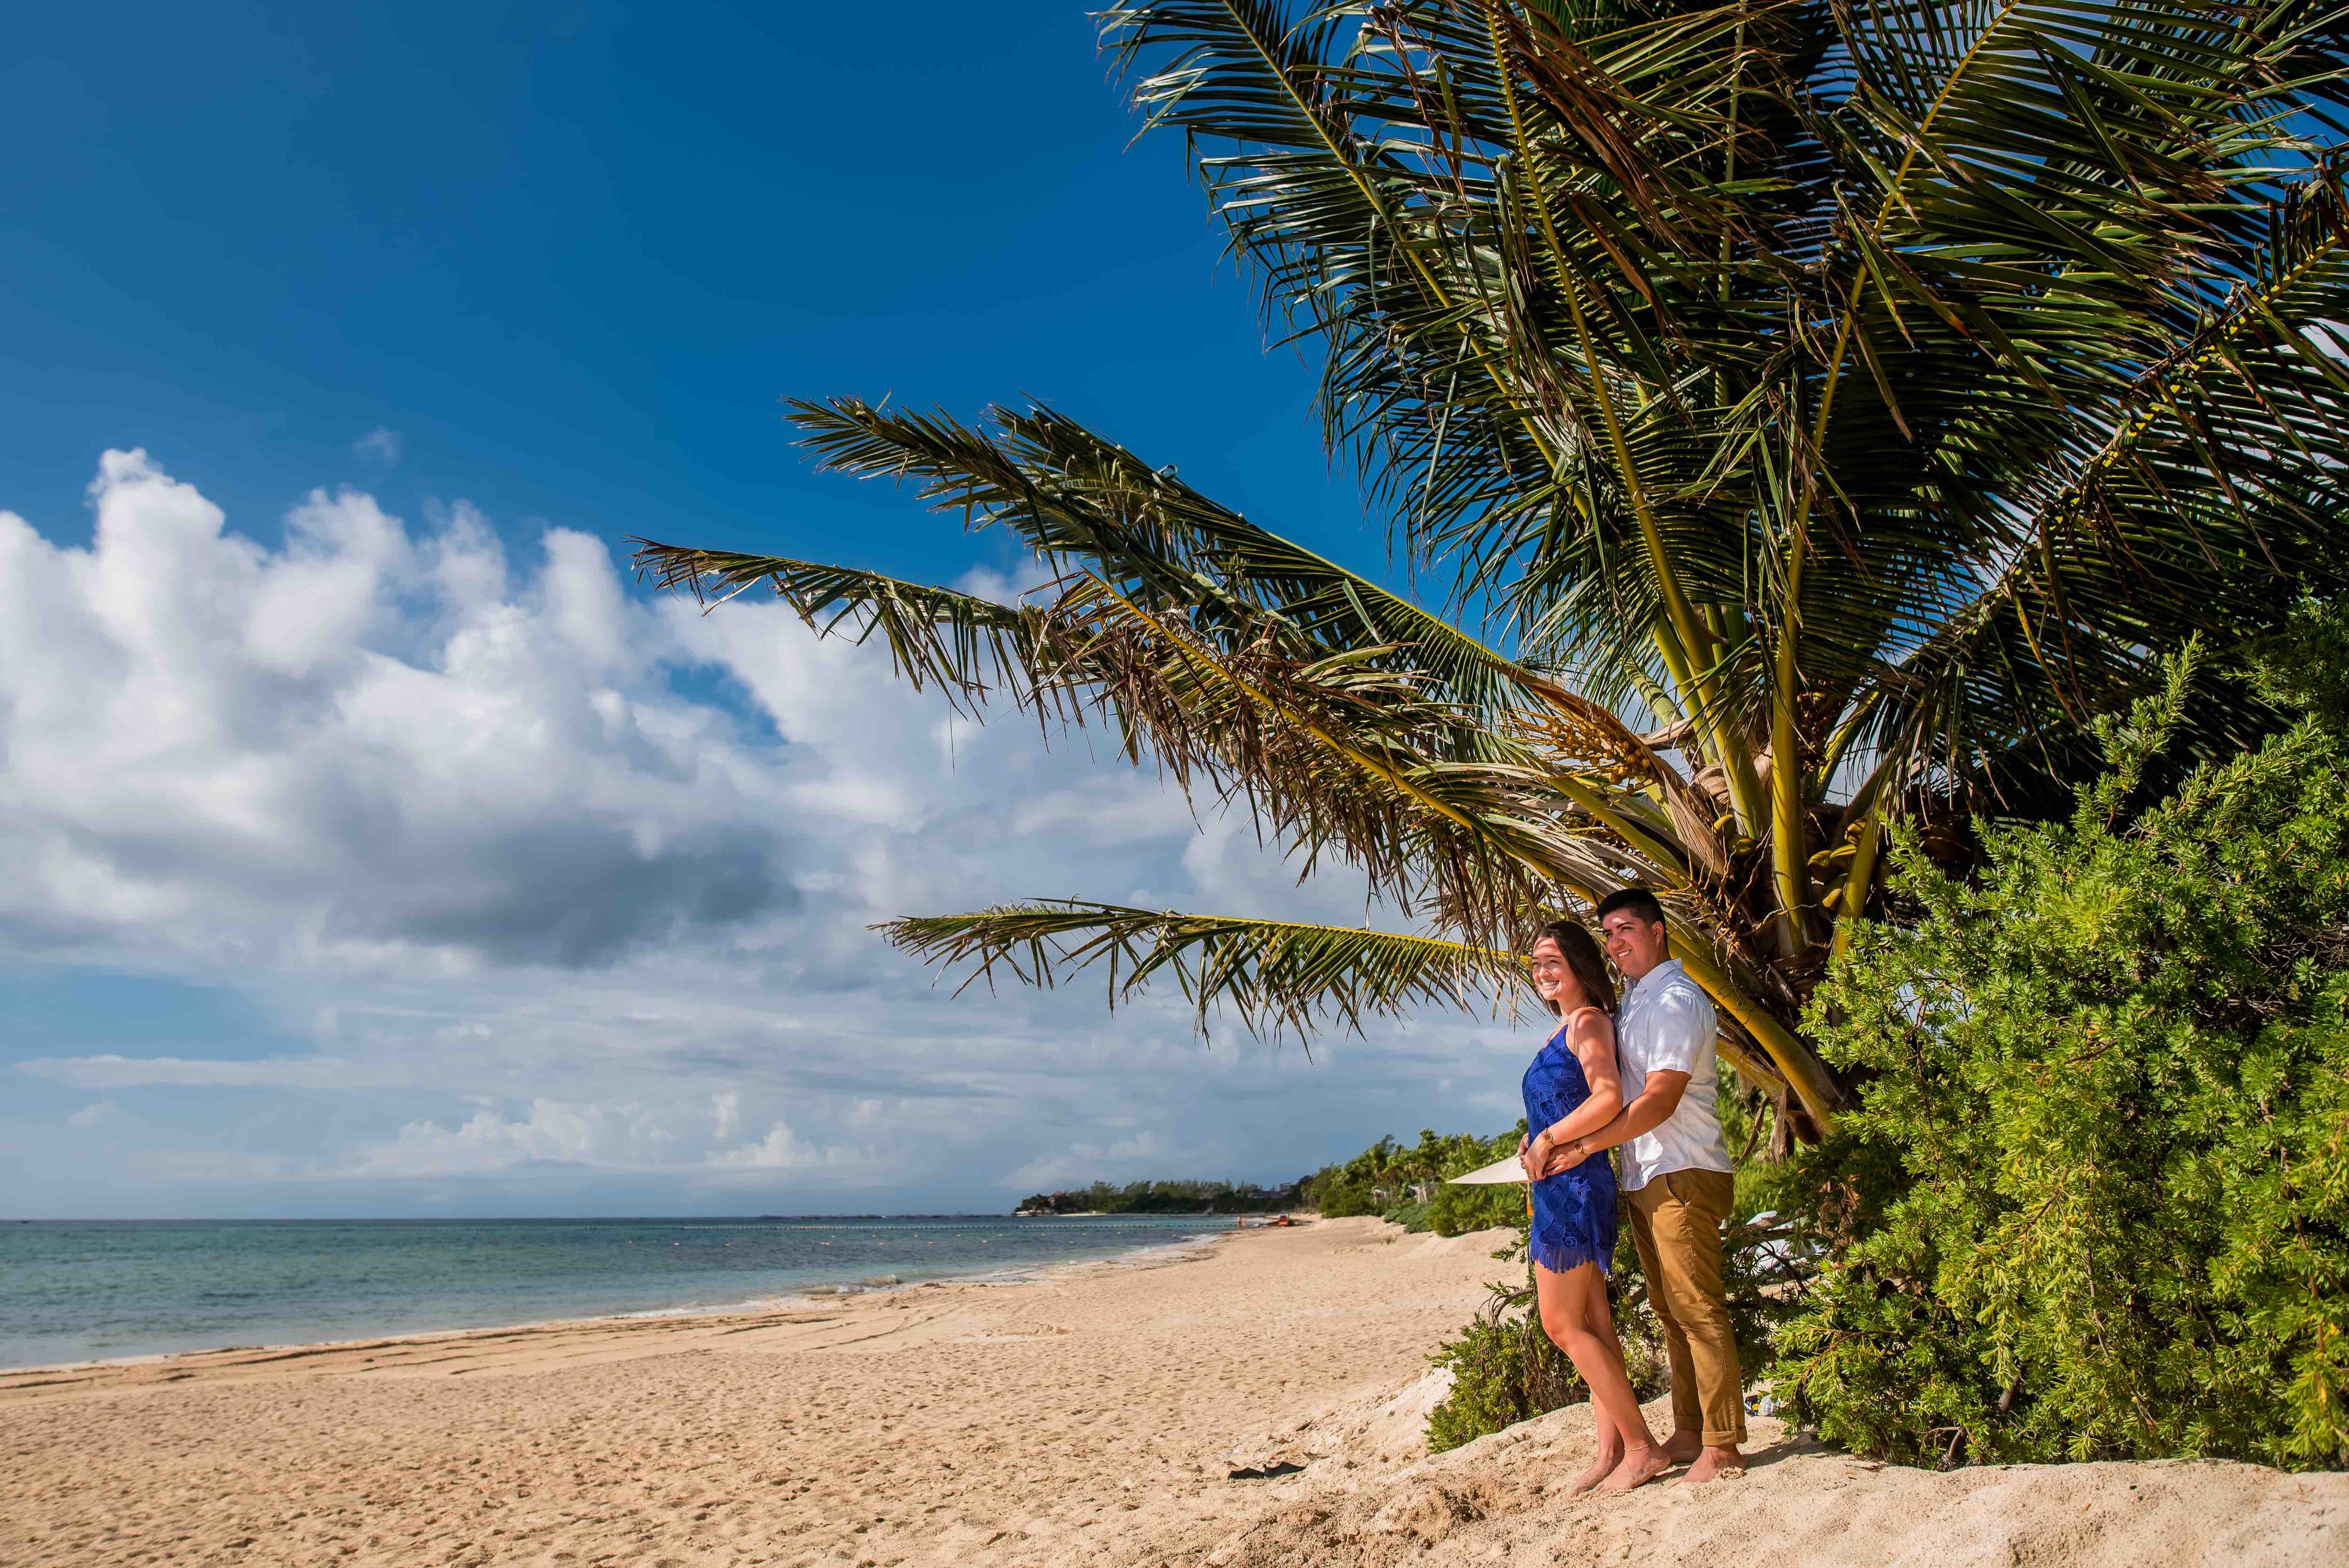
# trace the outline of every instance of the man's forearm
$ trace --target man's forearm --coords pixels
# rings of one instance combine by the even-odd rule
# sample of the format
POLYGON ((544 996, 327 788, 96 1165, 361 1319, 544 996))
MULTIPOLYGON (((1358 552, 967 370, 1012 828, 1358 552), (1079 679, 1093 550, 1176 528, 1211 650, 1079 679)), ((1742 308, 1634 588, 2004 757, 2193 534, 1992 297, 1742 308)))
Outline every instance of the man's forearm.
POLYGON ((1589 1135, 1583 1128, 1593 1121, 1603 1128, 1609 1120, 1619 1119, 1619 1112, 1611 1110, 1609 1101, 1615 1106, 1621 1105, 1619 1096, 1609 1089, 1596 1093, 1567 1116, 1537 1134, 1553 1147, 1589 1135))
POLYGON ((1668 1091, 1659 1088, 1646 1089, 1600 1129, 1578 1136, 1575 1140, 1590 1153, 1597 1153, 1630 1140, 1660 1126, 1671 1116, 1681 1097, 1677 1089, 1668 1091))

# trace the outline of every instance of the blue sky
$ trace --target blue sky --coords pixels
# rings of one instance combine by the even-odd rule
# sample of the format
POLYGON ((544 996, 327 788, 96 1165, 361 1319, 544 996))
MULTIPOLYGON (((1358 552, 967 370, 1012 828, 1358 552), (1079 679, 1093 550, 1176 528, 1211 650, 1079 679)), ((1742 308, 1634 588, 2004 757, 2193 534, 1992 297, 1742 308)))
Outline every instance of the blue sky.
POLYGON ((363 479, 389 503, 460 491, 510 528, 542 515, 610 536, 695 534, 812 552, 854 533, 874 565, 917 573, 970 559, 964 545, 879 493, 859 494, 785 462, 775 403, 782 395, 886 394, 966 408, 1025 393, 1070 407, 1333 545, 1351 543, 1353 510, 1313 446, 1307 373, 1291 354, 1270 356, 1172 139, 1141 142, 1076 6, 925 5, 869 11, 694 5, 630 8, 555 5, 65 7, 19 20, 0 80, 0 126, 26 156, 6 170, 0 296, 10 344, 0 482, 13 507, 63 537, 87 528, 80 495, 104 447, 148 446, 239 517, 323 482, 363 479), (352 455, 353 434, 379 427, 401 437, 399 471, 379 475, 352 455))
POLYGON ((907 5, 887 10, 557 5, 53 8, 17 18, 0 78, 0 1212, 13 1215, 998 1210, 1038 1185, 1151 1175, 1288 1176, 1391 1130, 1506 1125, 1525 1030, 1434 1018, 1303 1054, 1223 1034, 1205 1051, 1171 1005, 1106 1015, 1097 991, 954 999, 863 930, 886 914, 1053 892, 1361 918, 1361 891, 1337 879, 1300 891, 1239 822, 1196 823, 1156 782, 1008 724, 979 733, 763 605, 705 620, 645 597, 620 570, 632 533, 833 560, 985 588, 1018 577, 1019 561, 888 490, 810 474, 776 417, 781 396, 886 395, 963 412, 1027 394, 1055 403, 1285 532, 1361 564, 1383 552, 1318 448, 1309 370, 1263 333, 1171 138, 1142 141, 1076 7, 907 5))

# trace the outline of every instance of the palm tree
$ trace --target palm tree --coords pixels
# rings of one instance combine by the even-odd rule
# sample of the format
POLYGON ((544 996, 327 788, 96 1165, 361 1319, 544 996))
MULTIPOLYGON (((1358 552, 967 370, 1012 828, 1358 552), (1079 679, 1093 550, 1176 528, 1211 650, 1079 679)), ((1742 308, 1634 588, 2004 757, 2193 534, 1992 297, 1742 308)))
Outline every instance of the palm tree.
MULTIPOLYGON (((1100 721, 1200 799, 1247 810, 1310 872, 1324 854, 1352 864, 1424 928, 1413 935, 1054 901, 894 922, 888 934, 915 954, 1042 985, 1105 960, 1114 998, 1160 978, 1261 1028, 1304 1032, 1431 1004, 1474 1004, 1512 983, 1508 944, 1536 916, 1639 884, 1664 899, 1685 966, 1723 1004, 1724 1051, 1795 1135, 1816 1136, 1845 1093, 1797 1032, 1803 1003, 1874 892, 1888 824, 1954 852, 1969 815, 2042 810, 2087 763, 2086 720, 2140 690, 2189 637, 2235 638, 2349 578, 2334 480, 2349 456, 2349 205, 2344 192, 2344 15, 2317 0, 1899 0, 1681 6, 1661 0, 1415 0, 1320 6, 1267 0, 1147 0, 1105 13, 1104 34, 1152 126, 1181 129, 1273 324, 1320 355, 1327 441, 1351 460, 1414 579, 1447 585, 1437 610, 1285 541, 1051 408, 996 408, 978 425, 839 397, 791 413, 824 468, 912 481, 930 506, 1014 531, 1052 576, 1013 606, 843 567, 640 542, 659 583, 721 595, 765 583, 826 634, 885 639, 903 675, 973 709, 1005 702, 1058 725, 1100 721)), ((2238 693, 2209 689, 2196 723, 2207 744, 2230 744, 2263 720, 2238 693)))

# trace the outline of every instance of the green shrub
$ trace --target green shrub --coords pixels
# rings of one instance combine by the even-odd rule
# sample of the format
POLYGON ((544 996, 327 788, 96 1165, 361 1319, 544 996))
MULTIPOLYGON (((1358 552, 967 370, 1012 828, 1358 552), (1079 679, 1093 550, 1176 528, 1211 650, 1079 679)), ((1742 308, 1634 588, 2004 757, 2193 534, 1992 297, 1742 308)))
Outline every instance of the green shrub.
POLYGON ((2349 1463, 2349 746, 2315 717, 2232 760, 2199 768, 2172 796, 2129 820, 2123 810, 2182 706, 2190 666, 2180 665, 2168 694, 2099 728, 2114 769, 2063 825, 1984 830, 1985 865, 1969 883, 1944 877, 1910 844, 1897 851, 1895 890, 1916 919, 1866 932, 1817 993, 1806 1025, 1830 1058, 1864 1085, 1861 1107, 1795 1172, 1810 1232, 1830 1256, 1779 1342, 1776 1389, 1827 1440, 1876 1457, 1933 1463, 2211 1455, 2302 1468, 2349 1463))
MULTIPOLYGON (((1428 1205, 1427 1228, 1443 1236, 1456 1236, 1487 1229, 1522 1227, 1526 1220, 1526 1189, 1520 1185, 1438 1186, 1428 1205)), ((1462 1174, 1516 1151, 1520 1134, 1515 1130, 1486 1141, 1471 1162, 1448 1171, 1447 1175, 1462 1174)))
POLYGON ((1394 1219, 1415 1231, 1432 1230, 1447 1236, 1519 1222, 1523 1217, 1523 1189, 1516 1187, 1449 1188, 1444 1182, 1514 1152, 1525 1129, 1521 1121, 1516 1128, 1490 1138, 1423 1130, 1417 1144, 1405 1147, 1388 1136, 1343 1164, 1326 1167, 1302 1181, 1302 1201, 1317 1209, 1323 1218, 1376 1215, 1394 1219))
POLYGON ((1427 1218, 1430 1204, 1426 1202, 1413 1202, 1395 1206, 1386 1211, 1380 1216, 1388 1222, 1399 1225, 1408 1233, 1424 1233, 1430 1229, 1427 1218))
POLYGON ((1387 1190, 1394 1184, 1389 1175, 1398 1149, 1394 1139, 1386 1136, 1346 1163, 1326 1166, 1305 1179, 1301 1184, 1303 1201, 1317 1210, 1322 1218, 1332 1219, 1380 1214, 1391 1204, 1393 1194, 1387 1190))
MULTIPOLYGON (((1508 1426, 1588 1398, 1588 1387, 1537 1321, 1529 1262, 1524 1283, 1495 1282, 1485 1306, 1454 1339, 1444 1343, 1430 1361, 1453 1372, 1454 1383, 1446 1398, 1431 1414, 1426 1433, 1432 1451, 1443 1452, 1508 1426)), ((1636 1255, 1627 1232, 1618 1250, 1610 1286, 1618 1334, 1623 1345, 1629 1377, 1641 1400, 1652 1398, 1669 1385, 1660 1326, 1646 1304, 1636 1255)), ((1526 1230, 1521 1220, 1515 1242, 1493 1255, 1499 1261, 1527 1262, 1526 1230)))
POLYGON ((1426 1430, 1430 1450, 1441 1453, 1518 1422, 1588 1398, 1588 1391, 1564 1354, 1557 1349, 1530 1314, 1495 1317, 1480 1315, 1471 1321, 1458 1338, 1445 1343, 1432 1360, 1452 1370, 1454 1381, 1448 1397, 1431 1413, 1426 1430))

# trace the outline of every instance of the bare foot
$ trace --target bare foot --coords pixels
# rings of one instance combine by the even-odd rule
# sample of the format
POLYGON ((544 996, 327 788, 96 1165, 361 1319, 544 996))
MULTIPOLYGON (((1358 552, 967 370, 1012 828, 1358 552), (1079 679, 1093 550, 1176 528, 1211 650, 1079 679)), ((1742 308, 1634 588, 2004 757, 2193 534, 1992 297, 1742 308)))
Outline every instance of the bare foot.
POLYGON ((1590 1491, 1606 1479, 1619 1463, 1622 1456, 1621 1448, 1610 1445, 1600 1445, 1591 1464, 1568 1488, 1568 1496, 1579 1496, 1590 1491))
POLYGON ((1724 1478, 1742 1476, 1744 1472, 1744 1457, 1734 1445, 1704 1447, 1682 1479, 1682 1484, 1695 1485, 1724 1478))
POLYGON ((1703 1449, 1701 1435, 1696 1431, 1676 1429, 1663 1446, 1675 1464, 1687 1464, 1697 1459, 1703 1449))
POLYGON ((1655 1479, 1671 1468, 1672 1460, 1662 1446, 1651 1444, 1642 1449, 1630 1450, 1617 1467, 1600 1485, 1599 1490, 1609 1493, 1628 1491, 1655 1479))

